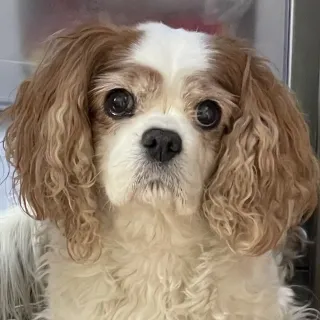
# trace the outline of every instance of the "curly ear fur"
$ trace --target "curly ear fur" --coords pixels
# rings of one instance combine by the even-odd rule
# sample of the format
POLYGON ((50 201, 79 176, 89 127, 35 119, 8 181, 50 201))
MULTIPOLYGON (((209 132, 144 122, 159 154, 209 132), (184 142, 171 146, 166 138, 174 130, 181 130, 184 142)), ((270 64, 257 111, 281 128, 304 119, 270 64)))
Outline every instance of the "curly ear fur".
POLYGON ((221 39, 217 43, 224 48, 224 68, 229 68, 223 86, 239 97, 239 115, 234 119, 232 127, 222 140, 218 166, 205 193, 204 212, 212 228, 227 240, 232 249, 242 254, 259 255, 275 247, 290 228, 298 225, 312 213, 316 206, 318 199, 319 165, 311 147, 308 129, 302 114, 298 110, 296 100, 286 87, 277 80, 268 67, 266 62, 240 42, 221 39))
MULTIPOLYGON (((96 169, 93 160, 93 151, 91 139, 91 128, 88 113, 90 104, 88 97, 91 79, 101 68, 106 68, 113 48, 121 49, 118 39, 119 30, 99 26, 91 27, 82 28, 66 35, 60 35, 50 42, 45 59, 40 64, 34 75, 20 86, 16 100, 7 112, 12 121, 5 138, 5 146, 8 160, 15 166, 15 179, 20 202, 26 211, 37 219, 49 219, 55 222, 60 226, 66 237, 70 255, 75 259, 86 259, 91 256, 94 248, 99 242, 99 222, 96 214, 98 209, 95 189, 96 169)), ((130 38, 129 30, 125 36, 130 38)))

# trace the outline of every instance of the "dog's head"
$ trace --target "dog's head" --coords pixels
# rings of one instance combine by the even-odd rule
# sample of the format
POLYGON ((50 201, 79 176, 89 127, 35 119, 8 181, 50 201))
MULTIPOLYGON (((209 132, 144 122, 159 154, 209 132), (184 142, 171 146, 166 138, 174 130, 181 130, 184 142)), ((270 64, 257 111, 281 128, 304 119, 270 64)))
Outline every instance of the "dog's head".
POLYGON ((178 215, 200 215, 219 236, 226 239, 233 250, 243 254, 260 254, 275 247, 287 230, 296 225, 316 207, 317 199, 318 165, 311 148, 307 126, 292 94, 275 78, 264 60, 242 42, 228 38, 172 29, 161 24, 150 23, 131 28, 105 27, 85 27, 64 35, 59 35, 50 43, 47 54, 32 77, 21 85, 15 103, 9 110, 13 121, 6 135, 6 146, 9 158, 15 167, 21 202, 29 204, 38 219, 49 219, 62 225, 72 256, 88 257, 99 238, 98 212, 104 211, 100 200, 104 197, 113 208, 135 203, 152 207, 168 206, 178 215))

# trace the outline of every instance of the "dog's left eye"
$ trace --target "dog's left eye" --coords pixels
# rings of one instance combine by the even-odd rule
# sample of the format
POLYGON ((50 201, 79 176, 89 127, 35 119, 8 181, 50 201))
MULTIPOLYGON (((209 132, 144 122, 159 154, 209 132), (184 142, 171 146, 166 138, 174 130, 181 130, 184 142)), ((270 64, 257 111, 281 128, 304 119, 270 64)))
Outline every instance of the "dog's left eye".
POLYGON ((221 109, 219 105, 216 101, 210 100, 206 100, 199 103, 196 108, 196 114, 198 125, 202 127, 201 128, 206 130, 215 128, 220 123, 221 117, 221 109))
POLYGON ((135 104, 134 98, 131 93, 124 89, 114 89, 107 94, 104 105, 104 109, 107 114, 112 118, 118 119, 121 118, 126 117, 130 117, 134 114, 135 104))

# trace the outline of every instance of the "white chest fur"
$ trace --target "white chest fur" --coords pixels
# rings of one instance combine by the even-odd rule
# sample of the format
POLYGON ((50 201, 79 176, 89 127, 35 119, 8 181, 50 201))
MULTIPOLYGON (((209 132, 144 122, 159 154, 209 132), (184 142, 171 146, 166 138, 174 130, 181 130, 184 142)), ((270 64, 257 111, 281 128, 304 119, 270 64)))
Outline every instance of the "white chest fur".
POLYGON ((47 291, 48 307, 43 316, 45 319, 56 320, 201 320, 226 319, 282 319, 282 315, 290 302, 290 290, 280 287, 275 264, 270 254, 257 258, 241 258, 232 253, 225 244, 212 235, 200 218, 197 220, 188 216, 176 216, 172 213, 151 213, 140 210, 129 210, 118 213, 111 230, 105 233, 103 252, 99 260, 93 263, 81 264, 74 262, 55 245, 53 251, 48 254, 49 272, 49 283, 47 291), (286 292, 285 302, 278 302, 280 292, 286 292))

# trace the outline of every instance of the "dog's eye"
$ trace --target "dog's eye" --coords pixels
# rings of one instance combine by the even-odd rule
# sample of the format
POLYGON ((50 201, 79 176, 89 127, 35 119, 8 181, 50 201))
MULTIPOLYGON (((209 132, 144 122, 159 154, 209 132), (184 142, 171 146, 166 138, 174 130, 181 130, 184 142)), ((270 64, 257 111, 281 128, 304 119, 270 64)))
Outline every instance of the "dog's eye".
POLYGON ((206 100, 201 102, 197 105, 196 110, 197 121, 200 126, 204 129, 212 129, 216 127, 219 123, 221 119, 221 109, 219 105, 216 101, 210 100, 206 100))
POLYGON ((133 115, 135 106, 135 102, 133 97, 131 93, 124 89, 114 89, 109 92, 106 97, 104 105, 104 109, 107 114, 111 117, 117 119, 125 117, 129 117, 133 115))

